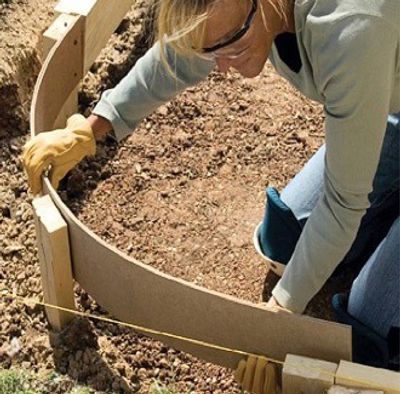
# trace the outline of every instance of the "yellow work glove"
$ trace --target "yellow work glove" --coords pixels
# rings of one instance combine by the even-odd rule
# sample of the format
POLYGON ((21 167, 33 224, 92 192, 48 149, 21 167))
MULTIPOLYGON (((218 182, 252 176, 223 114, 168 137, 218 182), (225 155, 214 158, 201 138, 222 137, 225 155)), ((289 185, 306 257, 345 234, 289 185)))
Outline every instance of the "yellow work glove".
POLYGON ((276 394, 279 392, 278 385, 278 379, 277 368, 272 362, 268 362, 266 358, 262 357, 249 356, 247 360, 241 360, 235 372, 235 379, 239 384, 243 390, 253 394, 276 394))
POLYGON ((54 188, 57 188, 62 178, 86 156, 94 155, 96 151, 96 143, 91 126, 84 116, 79 114, 75 114, 68 119, 66 128, 42 133, 39 134, 26 143, 22 156, 22 161, 28 176, 28 182, 33 194, 35 195, 41 192, 42 185, 41 180, 42 173, 51 165, 50 177, 50 181, 54 188))

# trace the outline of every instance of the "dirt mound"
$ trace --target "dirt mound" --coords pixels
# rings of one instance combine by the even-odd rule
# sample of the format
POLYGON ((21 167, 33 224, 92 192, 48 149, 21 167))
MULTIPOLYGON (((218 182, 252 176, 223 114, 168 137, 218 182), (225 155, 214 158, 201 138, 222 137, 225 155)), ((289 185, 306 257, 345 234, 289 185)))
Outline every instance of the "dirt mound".
POLYGON ((27 122, 31 95, 36 77, 40 69, 41 61, 40 33, 45 30, 54 16, 53 9, 56 1, 24 0, 26 1, 11 1, 1 5, 0 12, 0 106, 1 110, 0 123, 0 137, 12 135, 20 135, 18 130, 28 130, 27 122))

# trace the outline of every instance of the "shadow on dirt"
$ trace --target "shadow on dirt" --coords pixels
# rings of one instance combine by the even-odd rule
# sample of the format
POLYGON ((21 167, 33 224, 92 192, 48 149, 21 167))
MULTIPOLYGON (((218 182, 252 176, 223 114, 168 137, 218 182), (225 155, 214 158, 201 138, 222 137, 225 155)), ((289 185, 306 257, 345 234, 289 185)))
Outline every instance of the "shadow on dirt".
POLYGON ((28 128, 29 110, 30 101, 35 81, 40 69, 40 61, 36 51, 30 51, 21 53, 19 63, 13 65, 13 78, 9 80, 5 79, 5 83, 0 84, 0 106, 1 110, 0 119, 0 139, 8 139, 23 136, 27 133, 28 128))
POLYGON ((57 372, 68 375, 73 379, 92 388, 97 391, 108 392, 117 392, 127 394, 131 394, 137 392, 139 385, 139 380, 133 375, 129 381, 120 375, 115 367, 108 364, 105 357, 101 353, 102 350, 99 345, 97 336, 90 321, 82 318, 75 318, 64 330, 59 333, 50 333, 50 342, 53 349, 53 355, 55 368, 57 372))

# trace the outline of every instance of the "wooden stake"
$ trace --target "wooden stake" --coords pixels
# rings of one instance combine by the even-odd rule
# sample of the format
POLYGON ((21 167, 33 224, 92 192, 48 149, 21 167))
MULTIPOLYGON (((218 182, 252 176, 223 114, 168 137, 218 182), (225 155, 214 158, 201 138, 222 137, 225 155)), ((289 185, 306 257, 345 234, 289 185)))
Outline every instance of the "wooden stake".
POLYGON ((51 49, 44 63, 35 86, 31 107, 31 112, 30 119, 32 136, 40 132, 54 129, 56 121, 63 108, 68 102, 68 98, 80 82, 83 77, 83 40, 84 18, 79 16, 73 16, 69 25, 51 49))
MULTIPOLYGON (((46 59, 51 49, 62 37, 75 21, 77 17, 67 14, 60 14, 54 21, 50 27, 43 33, 42 41, 43 61, 46 59)), ((73 90, 61 109, 54 123, 54 128, 64 128, 67 120, 70 116, 78 111, 78 95, 79 87, 73 88, 73 90)))
POLYGON ((51 49, 57 42, 65 33, 70 25, 74 23, 76 19, 74 16, 67 14, 60 14, 43 34, 42 39, 42 60, 44 61, 47 57, 51 49))
POLYGON ((345 361, 341 361, 338 368, 335 382, 336 384, 356 388, 365 388, 379 390, 383 390, 385 394, 400 394, 400 373, 384 369, 370 367, 345 361))
MULTIPOLYGON (((34 199, 33 203, 36 228, 38 250, 44 297, 45 302, 55 305, 75 310, 72 273, 67 225, 56 207, 49 196, 46 196, 34 199)), ((53 329, 60 330, 73 319, 73 315, 53 308, 46 308, 46 313, 49 321, 53 329)))
POLYGON ((283 369, 283 377, 282 382, 283 394, 301 394, 305 393, 310 394, 321 394, 330 388, 334 383, 334 376, 338 365, 335 363, 318 360, 306 357, 302 357, 289 354, 286 357, 283 369))
POLYGON ((85 17, 85 31, 84 54, 84 62, 83 75, 88 71, 100 52, 104 47, 112 34, 134 3, 134 0, 120 0, 116 1, 106 0, 60 0, 55 9, 56 12, 74 15, 81 15, 85 17))
POLYGON ((384 392, 382 391, 370 390, 366 390, 352 389, 341 386, 334 385, 328 390, 327 394, 384 394, 384 392))

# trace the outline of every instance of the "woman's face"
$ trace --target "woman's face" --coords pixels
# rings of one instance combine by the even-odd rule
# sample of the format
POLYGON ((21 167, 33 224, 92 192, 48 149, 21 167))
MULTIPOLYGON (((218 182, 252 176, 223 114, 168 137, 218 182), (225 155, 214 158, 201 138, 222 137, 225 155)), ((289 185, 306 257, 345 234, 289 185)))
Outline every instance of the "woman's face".
MULTIPOLYGON (((257 0, 258 2, 254 17, 246 34, 237 41, 214 52, 214 56, 220 71, 225 72, 231 67, 235 69, 245 77, 254 77, 260 74, 267 60, 273 41, 278 33, 283 32, 283 23, 282 19, 271 6, 268 0, 257 0), (263 8, 266 21, 267 30, 263 22, 261 6, 263 8)), ((210 48, 230 38, 234 34, 241 29, 251 13, 253 4, 251 0, 216 0, 211 13, 207 21, 206 31, 205 48, 210 48)))

